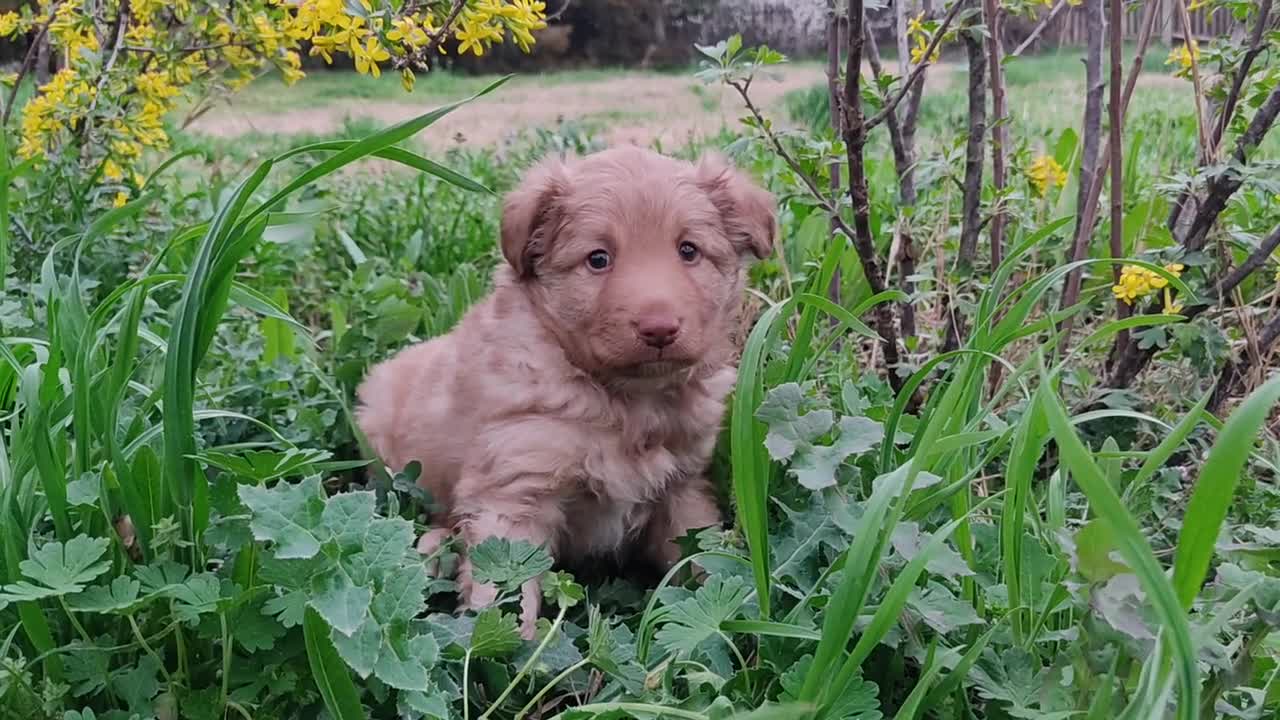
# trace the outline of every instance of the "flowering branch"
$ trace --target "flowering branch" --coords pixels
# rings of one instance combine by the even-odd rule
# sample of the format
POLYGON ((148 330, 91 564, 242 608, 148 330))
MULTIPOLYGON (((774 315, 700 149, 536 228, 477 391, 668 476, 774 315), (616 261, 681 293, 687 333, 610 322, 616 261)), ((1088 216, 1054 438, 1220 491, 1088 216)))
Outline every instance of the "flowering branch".
POLYGON ((872 115, 865 123, 865 130, 869 132, 885 120, 889 114, 894 112, 904 98, 916 83, 920 81, 928 67, 933 64, 936 53, 952 23, 965 3, 965 0, 956 0, 944 17, 938 29, 928 43, 919 62, 915 66, 897 91, 876 114, 872 115))

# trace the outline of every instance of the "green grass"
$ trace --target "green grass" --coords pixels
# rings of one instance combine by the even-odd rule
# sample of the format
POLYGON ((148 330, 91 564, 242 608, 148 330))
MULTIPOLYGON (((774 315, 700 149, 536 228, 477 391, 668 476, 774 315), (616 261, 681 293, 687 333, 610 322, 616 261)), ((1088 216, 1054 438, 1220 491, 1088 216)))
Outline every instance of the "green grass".
MULTIPOLYGON (((352 71, 319 69, 310 72, 306 79, 283 93, 280 78, 274 73, 267 74, 236 95, 234 105, 258 112, 312 108, 340 102, 367 100, 405 104, 429 104, 449 101, 472 94, 492 83, 499 76, 445 71, 425 74, 416 81, 413 94, 405 94, 398 75, 386 74, 377 78, 352 71)), ((513 81, 511 88, 535 88, 623 80, 634 73, 621 69, 588 68, 550 73, 522 73, 513 81)))

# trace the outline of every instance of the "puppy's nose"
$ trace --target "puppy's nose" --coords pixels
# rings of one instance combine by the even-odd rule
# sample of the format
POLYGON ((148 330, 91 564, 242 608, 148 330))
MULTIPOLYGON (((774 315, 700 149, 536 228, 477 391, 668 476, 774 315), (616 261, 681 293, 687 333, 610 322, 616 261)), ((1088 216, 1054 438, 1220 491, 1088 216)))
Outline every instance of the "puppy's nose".
POLYGON ((650 315, 634 320, 635 329, 638 336, 649 346, 660 349, 668 346, 675 342, 680 330, 680 322, 678 318, 668 315, 650 315))

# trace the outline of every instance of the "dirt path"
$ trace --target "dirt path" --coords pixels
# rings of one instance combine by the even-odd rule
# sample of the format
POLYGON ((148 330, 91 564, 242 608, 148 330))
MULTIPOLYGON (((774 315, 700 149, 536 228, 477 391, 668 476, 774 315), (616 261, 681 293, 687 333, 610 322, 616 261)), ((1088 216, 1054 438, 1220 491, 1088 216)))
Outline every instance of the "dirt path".
MULTIPOLYGON (((705 85, 689 75, 627 72, 606 79, 571 83, 548 83, 537 78, 517 79, 505 88, 441 120, 424 138, 428 144, 443 148, 452 145, 486 146, 496 144, 518 131, 538 127, 552 127, 560 120, 593 123, 610 144, 659 142, 666 147, 678 146, 693 136, 707 135, 736 125, 743 108, 731 89, 705 85)), ((209 113, 192 125, 195 131, 223 137, 234 137, 253 132, 268 134, 326 133, 339 129, 346 119, 367 118, 390 125, 455 98, 436 95, 419 103, 364 99, 340 100, 323 106, 266 112, 256 111, 250 106, 232 106, 209 113)), ((782 120, 780 102, 786 93, 822 82, 824 77, 818 65, 794 65, 779 70, 777 79, 759 78, 753 86, 753 100, 782 120)))

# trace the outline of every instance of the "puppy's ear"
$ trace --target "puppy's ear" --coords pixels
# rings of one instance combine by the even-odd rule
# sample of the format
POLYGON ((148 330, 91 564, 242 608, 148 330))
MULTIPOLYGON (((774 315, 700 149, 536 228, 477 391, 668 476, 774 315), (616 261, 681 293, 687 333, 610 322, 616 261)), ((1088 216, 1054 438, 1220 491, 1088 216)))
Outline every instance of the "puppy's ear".
POLYGON ((702 158, 696 169, 696 182, 708 195, 719 211, 730 240, 742 251, 749 250, 758 258, 763 259, 771 254, 775 243, 777 222, 774 198, 771 194, 760 188, 723 158, 717 155, 709 155, 702 158))
POLYGON ((520 278, 532 278, 537 259, 545 253, 563 214, 563 200, 569 189, 568 170, 560 160, 552 158, 542 161, 527 173, 518 187, 505 197, 501 228, 501 243, 503 255, 520 278))

